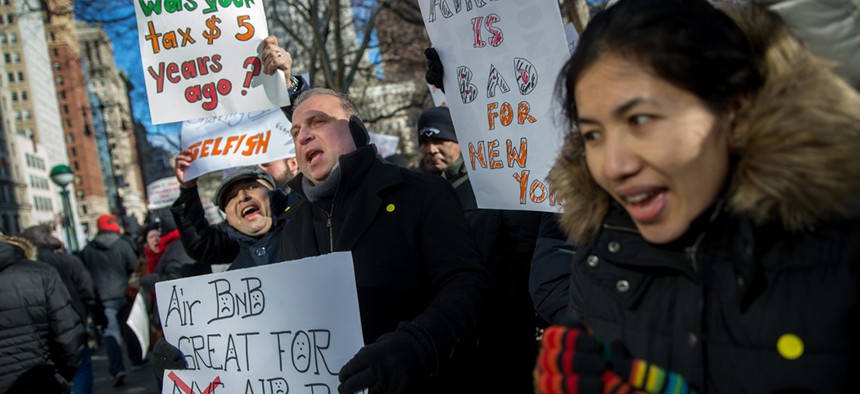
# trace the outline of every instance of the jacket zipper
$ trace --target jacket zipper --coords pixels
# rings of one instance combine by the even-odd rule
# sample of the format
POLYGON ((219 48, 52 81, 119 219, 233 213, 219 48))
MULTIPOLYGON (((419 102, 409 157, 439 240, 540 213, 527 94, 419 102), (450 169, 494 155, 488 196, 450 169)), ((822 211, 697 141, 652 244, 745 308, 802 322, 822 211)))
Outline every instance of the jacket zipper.
POLYGON ((326 225, 329 233, 330 253, 334 252, 333 251, 333 232, 332 227, 333 229, 331 214, 330 214, 326 212, 327 217, 327 221, 326 225))

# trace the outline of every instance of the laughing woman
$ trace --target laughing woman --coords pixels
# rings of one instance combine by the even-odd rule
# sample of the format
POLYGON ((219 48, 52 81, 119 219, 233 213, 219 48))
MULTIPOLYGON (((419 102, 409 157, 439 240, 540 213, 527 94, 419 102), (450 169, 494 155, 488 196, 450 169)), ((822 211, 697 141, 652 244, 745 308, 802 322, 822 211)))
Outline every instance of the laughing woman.
POLYGON ((565 203, 560 223, 578 249, 571 265, 570 299, 566 314, 568 327, 547 329, 536 371, 538 392, 589 391, 635 388, 657 393, 669 388, 706 392, 856 392, 848 376, 860 366, 860 317, 858 283, 860 249, 860 96, 832 72, 832 65, 814 56, 786 31, 777 16, 756 8, 718 10, 704 0, 622 0, 593 18, 561 76, 559 90, 572 128, 550 177, 565 203))

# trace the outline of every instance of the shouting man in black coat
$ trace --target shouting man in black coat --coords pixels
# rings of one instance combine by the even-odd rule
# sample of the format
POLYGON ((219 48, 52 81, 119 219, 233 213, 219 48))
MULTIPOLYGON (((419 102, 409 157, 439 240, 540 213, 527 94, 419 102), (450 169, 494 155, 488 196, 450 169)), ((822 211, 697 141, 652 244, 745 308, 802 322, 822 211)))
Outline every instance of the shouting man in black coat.
POLYGON ((295 259, 338 251, 352 251, 365 346, 340 370, 340 393, 353 393, 366 388, 371 392, 398 393, 431 391, 456 392, 460 386, 455 385, 450 368, 460 346, 474 341, 477 313, 489 290, 489 280, 475 242, 453 189, 445 180, 385 163, 379 158, 366 130, 357 116, 357 108, 345 95, 326 89, 312 89, 300 96, 294 105, 292 133, 301 174, 290 182, 290 188, 305 198, 287 213, 286 229, 280 239, 279 254, 285 259, 295 259))

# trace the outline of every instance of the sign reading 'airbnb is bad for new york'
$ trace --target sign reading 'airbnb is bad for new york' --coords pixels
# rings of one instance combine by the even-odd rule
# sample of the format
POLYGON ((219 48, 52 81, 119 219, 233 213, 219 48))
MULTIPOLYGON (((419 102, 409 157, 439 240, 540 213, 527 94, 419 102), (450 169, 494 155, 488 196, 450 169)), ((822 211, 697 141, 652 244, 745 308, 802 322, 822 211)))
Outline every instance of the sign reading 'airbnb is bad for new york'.
POLYGON ((426 28, 444 66, 444 85, 457 136, 479 207, 483 208, 546 211, 557 211, 559 207, 553 192, 545 179, 563 139, 558 106, 553 99, 555 80, 569 54, 557 0, 518 1, 514 0, 419 0, 426 28))

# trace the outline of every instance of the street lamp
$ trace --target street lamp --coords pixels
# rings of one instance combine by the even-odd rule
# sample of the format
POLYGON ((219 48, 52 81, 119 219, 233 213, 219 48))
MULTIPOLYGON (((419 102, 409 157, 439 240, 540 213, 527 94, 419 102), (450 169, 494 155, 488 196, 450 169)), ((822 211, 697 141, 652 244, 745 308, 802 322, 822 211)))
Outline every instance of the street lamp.
POLYGON ((61 164, 53 167, 50 172, 50 177, 55 184, 61 188, 60 194, 63 201, 63 226, 65 227, 67 242, 72 252, 78 251, 78 243, 74 228, 74 221, 69 196, 69 192, 66 187, 74 180, 74 174, 69 166, 61 164))

